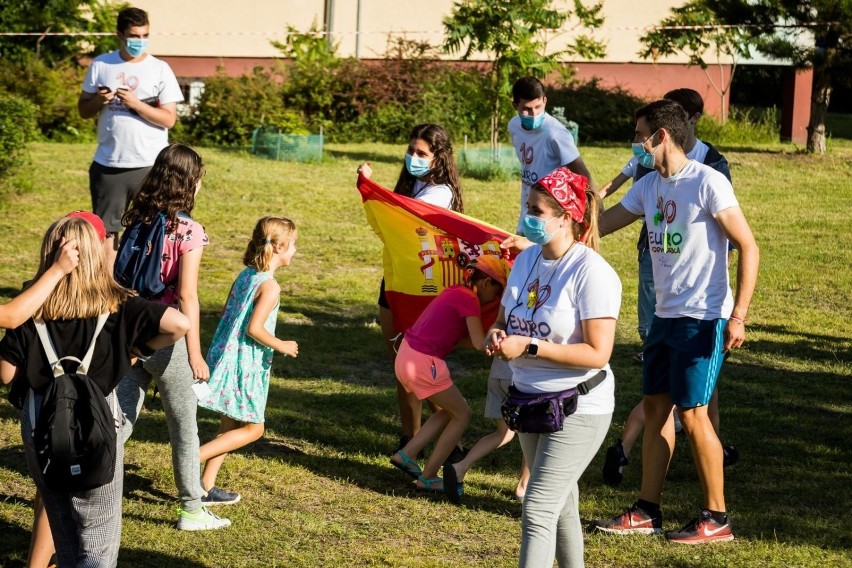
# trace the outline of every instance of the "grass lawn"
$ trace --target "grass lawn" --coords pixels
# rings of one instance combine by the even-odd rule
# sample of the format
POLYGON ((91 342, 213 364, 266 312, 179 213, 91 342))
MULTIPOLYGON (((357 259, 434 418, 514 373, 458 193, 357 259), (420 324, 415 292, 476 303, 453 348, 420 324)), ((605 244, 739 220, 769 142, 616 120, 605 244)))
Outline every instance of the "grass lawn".
MULTIPOLYGON (((212 240, 204 255, 201 276, 203 342, 209 342, 253 224, 262 214, 288 215, 300 228, 299 251, 291 267, 277 273, 282 289, 278 336, 300 341, 299 359, 275 357, 264 439, 227 459, 220 476, 221 486, 244 495, 241 504, 219 510, 234 526, 217 532, 185 533, 174 530, 176 502, 164 415, 157 399, 142 416, 127 449, 121 567, 280 566, 514 566, 519 548, 520 506, 511 499, 521 455, 517 442, 492 454, 468 475, 464 507, 422 497, 387 460, 398 434, 392 371, 375 320, 382 247, 366 222, 354 182, 357 163, 371 160, 377 182, 392 186, 402 164, 403 147, 379 145, 331 145, 322 163, 303 165, 271 162, 225 151, 202 149, 208 171, 194 216, 204 224, 212 240)), ((746 345, 726 364, 721 381, 723 441, 740 449, 742 461, 726 471, 726 495, 737 538, 733 543, 695 548, 670 545, 659 538, 586 535, 586 557, 588 566, 851 566, 849 525, 852 441, 852 251, 849 222, 852 205, 852 143, 835 139, 824 157, 797 154, 791 146, 722 149, 730 161, 737 192, 763 252, 760 279, 751 311, 746 345)), ((5 301, 35 272, 40 239, 49 223, 68 210, 90 207, 87 170, 95 148, 88 145, 36 144, 29 165, 0 187, 0 300, 5 301)), ((23 567, 28 543, 33 489, 25 470, 16 410, 3 400, 0 415, 0 566, 23 567)), ((635 225, 605 239, 602 252, 623 279, 624 301, 612 363, 617 379, 617 406, 607 445, 619 434, 630 408, 640 399, 640 370, 630 362, 637 349, 635 225)), ((640 479, 638 447, 618 489, 601 484, 602 450, 581 481, 580 514, 587 520, 615 515, 634 500, 640 479)), ((686 441, 679 439, 664 496, 665 529, 677 528, 698 512, 701 494, 686 441)), ((473 216, 511 230, 518 212, 517 181, 489 183, 464 179, 466 211, 473 216)), ((483 355, 461 351, 450 358, 454 377, 476 414, 464 440, 468 446, 493 428, 482 416, 488 363, 483 355)), ((582 147, 582 152, 598 183, 616 174, 630 153, 626 147, 582 147)), ((202 442, 214 436, 219 418, 211 412, 199 411, 202 442)))

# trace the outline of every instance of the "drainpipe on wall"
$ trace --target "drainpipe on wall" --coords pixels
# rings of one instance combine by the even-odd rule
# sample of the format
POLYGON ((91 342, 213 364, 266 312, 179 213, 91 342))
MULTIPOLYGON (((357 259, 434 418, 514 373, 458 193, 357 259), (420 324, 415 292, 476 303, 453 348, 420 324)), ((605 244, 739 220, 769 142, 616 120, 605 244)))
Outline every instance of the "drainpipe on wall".
POLYGON ((327 37, 329 48, 333 46, 334 17, 334 0, 326 0, 326 9, 325 20, 327 37))
POLYGON ((361 25, 362 9, 362 4, 361 0, 357 0, 356 17, 356 26, 355 49, 355 58, 360 60, 361 25))

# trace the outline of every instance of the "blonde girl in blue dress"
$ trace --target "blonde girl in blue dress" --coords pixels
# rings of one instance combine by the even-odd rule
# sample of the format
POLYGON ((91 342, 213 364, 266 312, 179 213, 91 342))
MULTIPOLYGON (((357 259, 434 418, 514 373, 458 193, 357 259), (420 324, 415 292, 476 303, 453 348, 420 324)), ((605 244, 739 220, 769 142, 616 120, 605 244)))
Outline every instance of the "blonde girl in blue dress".
POLYGON ((276 269, 289 265, 296 251, 297 230, 293 222, 287 218, 267 216, 258 221, 242 261, 247 267, 239 275, 232 286, 223 315, 215 334, 206 360, 212 372, 208 383, 212 392, 200 400, 199 406, 221 413, 218 437, 200 447, 201 461, 206 462, 202 476, 202 484, 207 496, 201 500, 207 505, 230 504, 238 502, 241 496, 215 487, 217 475, 227 454, 259 439, 264 434, 264 417, 273 351, 294 357, 298 356, 298 344, 294 341, 284 341, 274 336, 279 305, 280 287, 273 275, 276 269))

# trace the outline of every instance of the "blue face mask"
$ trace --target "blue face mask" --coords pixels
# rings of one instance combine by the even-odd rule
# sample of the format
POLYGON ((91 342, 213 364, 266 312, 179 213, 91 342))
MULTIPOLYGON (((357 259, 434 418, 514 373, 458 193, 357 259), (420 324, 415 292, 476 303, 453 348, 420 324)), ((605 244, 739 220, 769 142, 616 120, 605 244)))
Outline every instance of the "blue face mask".
POLYGON ((149 41, 147 38, 127 38, 126 43, 126 51, 134 58, 141 56, 148 49, 149 41))
POLYGON ((545 113, 543 112, 539 114, 534 116, 523 115, 519 115, 522 127, 527 130, 532 130, 540 128, 544 122, 545 113))
POLYGON ((523 220, 523 231, 525 237, 534 243, 541 245, 547 244, 553 238, 553 233, 547 232, 546 227, 547 223, 556 218, 546 219, 527 214, 523 220))
POLYGON ((428 174, 431 170, 431 160, 423 158, 415 157, 410 154, 406 153, 405 158, 405 164, 406 168, 410 174, 417 178, 420 178, 428 174))
MULTIPOLYGON (((635 142, 631 144, 633 153, 636 157, 639 164, 643 167, 649 169, 654 169, 655 161, 655 154, 661 145, 659 145, 651 152, 646 151, 643 143, 635 142)), ((649 137, 652 138, 656 133, 656 132, 649 137)))

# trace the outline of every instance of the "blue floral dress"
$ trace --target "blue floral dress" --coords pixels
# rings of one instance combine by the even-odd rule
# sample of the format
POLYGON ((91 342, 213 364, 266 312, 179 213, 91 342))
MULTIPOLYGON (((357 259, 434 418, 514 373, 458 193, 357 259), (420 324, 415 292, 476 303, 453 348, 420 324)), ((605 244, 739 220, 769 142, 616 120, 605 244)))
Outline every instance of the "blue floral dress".
MULTIPOLYGON (((224 314, 218 326, 206 359, 211 371, 209 382, 212 394, 199 402, 200 406, 221 413, 241 422, 263 423, 269 384, 269 377, 274 350, 259 343, 247 335, 247 329, 253 309, 254 298, 260 285, 274 276, 268 272, 259 272, 253 268, 246 268, 237 277, 227 301, 224 314)), ((277 302, 264 324, 264 328, 274 335, 279 305, 277 302)))

